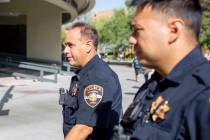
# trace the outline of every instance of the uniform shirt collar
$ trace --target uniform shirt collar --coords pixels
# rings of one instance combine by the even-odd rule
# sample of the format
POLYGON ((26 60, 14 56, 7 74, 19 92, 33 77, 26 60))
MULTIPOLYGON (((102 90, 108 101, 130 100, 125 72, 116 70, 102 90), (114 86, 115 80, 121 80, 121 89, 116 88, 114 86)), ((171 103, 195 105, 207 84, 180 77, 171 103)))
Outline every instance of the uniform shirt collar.
POLYGON ((83 68, 79 71, 77 75, 78 79, 82 78, 84 75, 88 73, 89 70, 90 72, 90 68, 91 69, 97 64, 100 59, 98 56, 99 55, 95 55, 83 68))
POLYGON ((202 54, 200 48, 199 44, 198 46, 191 51, 187 56, 178 63, 168 76, 167 76, 162 80, 160 81, 169 81, 176 84, 180 84, 183 80, 183 79, 188 72, 191 72, 192 69, 197 66, 206 61, 205 60, 205 59, 202 54))

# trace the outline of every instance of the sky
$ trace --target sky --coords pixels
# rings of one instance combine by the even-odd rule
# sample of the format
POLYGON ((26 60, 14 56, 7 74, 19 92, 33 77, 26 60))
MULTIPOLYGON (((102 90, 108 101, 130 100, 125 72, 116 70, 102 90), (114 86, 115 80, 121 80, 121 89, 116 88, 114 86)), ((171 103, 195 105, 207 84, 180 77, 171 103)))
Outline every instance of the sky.
POLYGON ((125 0, 96 0, 96 3, 94 7, 91 11, 95 12, 98 11, 103 11, 112 9, 116 8, 114 9, 125 7, 125 0))

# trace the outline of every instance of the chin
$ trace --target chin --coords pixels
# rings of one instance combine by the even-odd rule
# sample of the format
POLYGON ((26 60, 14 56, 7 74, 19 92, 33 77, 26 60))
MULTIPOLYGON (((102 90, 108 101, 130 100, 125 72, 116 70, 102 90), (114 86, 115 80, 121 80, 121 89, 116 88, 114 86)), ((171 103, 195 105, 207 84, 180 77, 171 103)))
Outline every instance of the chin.
POLYGON ((74 65, 74 62, 73 62, 69 60, 68 62, 70 65, 74 65))
POLYGON ((70 65, 75 66, 76 66, 76 64, 71 62, 69 62, 70 65))

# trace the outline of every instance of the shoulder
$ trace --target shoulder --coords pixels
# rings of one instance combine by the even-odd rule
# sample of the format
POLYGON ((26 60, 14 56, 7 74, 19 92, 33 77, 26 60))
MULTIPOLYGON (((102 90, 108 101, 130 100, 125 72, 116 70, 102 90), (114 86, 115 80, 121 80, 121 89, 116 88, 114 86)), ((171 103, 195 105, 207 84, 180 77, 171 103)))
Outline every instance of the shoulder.
MULTIPOLYGON (((209 75, 210 69, 210 62, 206 62, 199 66, 200 67, 195 68, 194 73, 193 71, 192 75, 197 82, 197 86, 203 87, 201 89, 200 87, 200 92, 199 92, 188 106, 186 110, 188 110, 187 113, 189 116, 193 116, 193 114, 199 118, 204 118, 208 116, 209 118, 210 112, 210 79, 209 75)), ((210 117, 209 120, 210 122, 210 117)))
POLYGON ((92 81, 96 81, 97 83, 110 84, 114 84, 114 83, 118 84, 119 82, 117 74, 109 67, 107 63, 102 60, 100 60, 97 64, 88 74, 89 80, 92 81))
POLYGON ((199 66, 200 67, 195 68, 192 74, 193 80, 194 78, 196 85, 194 86, 199 86, 199 91, 196 95, 192 101, 190 105, 191 107, 189 108, 193 108, 197 110, 201 110, 205 107, 204 106, 210 107, 210 79, 209 75, 210 69, 210 62, 206 62, 199 66))
POLYGON ((113 77, 114 79, 117 75, 110 67, 107 63, 102 60, 100 62, 95 68, 96 77, 99 78, 105 79, 108 80, 112 79, 113 81, 113 77))
POLYGON ((192 74, 192 76, 196 79, 199 84, 202 84, 206 87, 210 87, 210 79, 209 75, 210 69, 210 62, 208 61, 198 67, 196 68, 195 69, 192 74))
MULTIPOLYGON (((201 124, 205 126, 207 122, 210 122, 210 116, 209 118, 210 112, 210 89, 209 87, 205 89, 204 89, 188 106, 186 109, 186 113, 188 119, 189 117, 189 120, 193 120, 197 121, 196 120, 201 124)), ((210 128, 210 124, 208 124, 209 126, 210 128)))

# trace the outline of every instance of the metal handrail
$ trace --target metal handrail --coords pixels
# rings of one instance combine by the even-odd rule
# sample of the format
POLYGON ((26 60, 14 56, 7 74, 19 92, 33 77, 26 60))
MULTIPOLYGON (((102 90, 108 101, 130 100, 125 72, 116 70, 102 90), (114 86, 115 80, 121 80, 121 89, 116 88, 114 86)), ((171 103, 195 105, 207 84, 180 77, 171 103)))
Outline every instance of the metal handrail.
MULTIPOLYGON (((14 67, 18 68, 27 69, 38 71, 39 71, 39 76, 35 76, 31 74, 30 76, 30 74, 26 74, 18 72, 13 72, 12 75, 18 77, 24 77, 29 78, 36 79, 40 81, 45 81, 52 82, 56 83, 57 81, 57 75, 59 72, 59 68, 58 68, 55 66, 50 66, 44 65, 33 63, 27 62, 23 62, 12 60, 12 58, 8 58, 4 59, 0 58, 0 64, 2 65, 14 67), (53 73, 54 75, 54 79, 50 79, 44 78, 45 71, 47 73, 53 73)), ((5 73, 9 73, 11 72, 5 71, 1 71, 5 73)))

